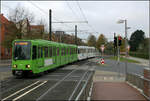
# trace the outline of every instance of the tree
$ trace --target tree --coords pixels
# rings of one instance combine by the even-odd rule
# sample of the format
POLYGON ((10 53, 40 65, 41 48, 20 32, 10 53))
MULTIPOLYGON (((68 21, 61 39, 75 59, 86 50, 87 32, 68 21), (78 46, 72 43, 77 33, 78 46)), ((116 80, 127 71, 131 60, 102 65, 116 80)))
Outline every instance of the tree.
POLYGON ((145 36, 145 32, 144 32, 141 30, 135 30, 137 31, 133 32, 130 38, 129 45, 130 43, 130 50, 133 51, 137 51, 137 50, 139 46, 143 41, 145 37, 144 34, 145 36))
POLYGON ((87 41, 88 46, 92 46, 96 47, 96 37, 94 35, 90 35, 88 38, 88 43, 87 41))
MULTIPOLYGON (((9 20, 16 24, 18 30, 17 31, 17 37, 18 39, 22 39, 23 38, 24 30, 27 30, 27 34, 29 34, 29 29, 25 28, 24 29, 25 24, 28 24, 23 22, 26 20, 27 20, 30 25, 31 21, 32 23, 34 18, 33 15, 33 13, 31 13, 26 9, 22 7, 20 7, 19 5, 15 7, 16 8, 10 11, 9 12, 9 17, 8 15, 9 20)), ((30 26, 28 25, 27 25, 28 27, 30 26)))
POLYGON ((100 49, 101 45, 105 45, 107 42, 107 40, 103 34, 101 34, 98 38, 98 39, 96 43, 97 50, 98 49, 100 49))
POLYGON ((38 22, 37 24, 39 25, 43 25, 44 26, 44 30, 41 30, 42 39, 43 37, 44 39, 44 34, 49 31, 47 30, 48 28, 47 24, 45 20, 41 18, 38 22))
POLYGON ((144 53, 148 54, 149 50, 149 42, 150 38, 145 38, 142 43, 141 42, 138 48, 138 51, 144 53))
POLYGON ((104 49, 105 54, 112 55, 114 54, 114 45, 112 41, 108 42, 105 46, 105 51, 104 49))
POLYGON ((122 38, 122 42, 120 43, 122 43, 120 47, 120 52, 125 52, 126 51, 125 48, 125 38, 122 38))

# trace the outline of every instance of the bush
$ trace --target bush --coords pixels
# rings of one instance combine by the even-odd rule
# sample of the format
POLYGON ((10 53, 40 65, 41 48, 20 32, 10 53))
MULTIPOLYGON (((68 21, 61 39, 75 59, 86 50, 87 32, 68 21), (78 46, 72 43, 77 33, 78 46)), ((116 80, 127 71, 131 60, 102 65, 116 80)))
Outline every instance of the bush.
POLYGON ((149 54, 148 53, 144 53, 134 52, 129 52, 129 55, 135 57, 144 58, 145 59, 149 59, 149 54))

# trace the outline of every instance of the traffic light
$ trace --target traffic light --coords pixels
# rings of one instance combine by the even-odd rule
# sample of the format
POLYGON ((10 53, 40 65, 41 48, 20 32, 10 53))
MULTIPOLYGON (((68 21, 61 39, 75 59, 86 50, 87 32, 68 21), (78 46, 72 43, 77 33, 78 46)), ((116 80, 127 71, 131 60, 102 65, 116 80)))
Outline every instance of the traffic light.
POLYGON ((122 40, 121 36, 118 36, 118 46, 121 46, 122 42, 122 40))
POLYGON ((114 47, 117 47, 117 37, 114 37, 114 47))

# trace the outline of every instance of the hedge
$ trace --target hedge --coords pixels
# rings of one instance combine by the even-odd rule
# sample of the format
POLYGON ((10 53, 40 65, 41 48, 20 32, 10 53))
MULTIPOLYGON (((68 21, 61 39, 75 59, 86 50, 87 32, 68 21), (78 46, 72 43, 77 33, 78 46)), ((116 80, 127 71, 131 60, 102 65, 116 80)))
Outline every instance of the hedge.
POLYGON ((148 53, 144 53, 134 52, 129 52, 129 55, 135 57, 144 58, 145 59, 149 59, 149 54, 148 53))

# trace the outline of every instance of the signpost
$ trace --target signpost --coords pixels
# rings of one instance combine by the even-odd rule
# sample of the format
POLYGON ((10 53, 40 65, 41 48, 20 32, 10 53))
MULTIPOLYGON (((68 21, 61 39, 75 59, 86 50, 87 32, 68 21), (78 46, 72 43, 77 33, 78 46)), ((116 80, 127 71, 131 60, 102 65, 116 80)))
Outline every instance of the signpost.
POLYGON ((103 57, 103 54, 105 47, 104 45, 101 45, 100 50, 101 48, 102 55, 103 57))

